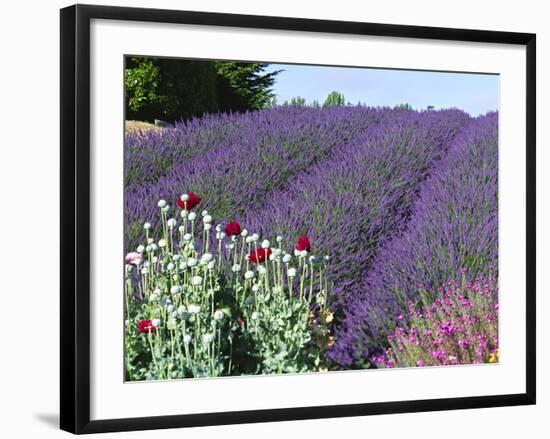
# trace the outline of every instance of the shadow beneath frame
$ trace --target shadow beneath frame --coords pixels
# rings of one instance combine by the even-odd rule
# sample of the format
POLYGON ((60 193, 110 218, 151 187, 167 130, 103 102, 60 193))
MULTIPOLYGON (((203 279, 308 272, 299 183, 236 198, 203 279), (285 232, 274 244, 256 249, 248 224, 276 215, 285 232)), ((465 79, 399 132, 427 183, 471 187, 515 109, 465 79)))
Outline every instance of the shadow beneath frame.
POLYGON ((34 413, 33 417, 49 427, 55 429, 59 429, 59 416, 58 414, 48 413, 34 413))

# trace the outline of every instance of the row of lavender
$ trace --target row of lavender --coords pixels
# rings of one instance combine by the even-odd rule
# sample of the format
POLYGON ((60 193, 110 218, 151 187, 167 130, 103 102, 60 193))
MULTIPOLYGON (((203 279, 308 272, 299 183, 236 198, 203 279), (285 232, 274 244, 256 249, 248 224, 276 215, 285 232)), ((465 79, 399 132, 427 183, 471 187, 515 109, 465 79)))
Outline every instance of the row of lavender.
POLYGON ((281 235, 292 242, 300 235, 310 236, 317 252, 330 255, 336 294, 336 343, 330 355, 335 362, 343 366, 362 363, 372 350, 383 342, 384 331, 379 331, 378 322, 392 322, 402 306, 420 284, 432 288, 453 277, 466 265, 474 274, 496 260, 496 115, 474 120, 459 110, 419 112, 359 107, 319 109, 295 107, 280 107, 272 110, 242 115, 209 116, 165 131, 127 136, 126 173, 126 246, 130 251, 143 223, 153 218, 158 198, 170 199, 188 191, 199 193, 209 211, 225 220, 237 219, 246 227, 267 237, 281 235))
POLYGON ((332 269, 332 280, 335 285, 337 316, 341 319, 346 312, 347 296, 360 296, 362 289, 362 279, 368 272, 380 246, 405 226, 422 182, 426 179, 434 164, 444 156, 450 143, 469 119, 463 112, 451 111, 420 113, 406 111, 386 113, 385 117, 379 124, 363 133, 332 156, 312 167, 307 174, 297 176, 286 190, 274 193, 256 210, 250 212, 242 222, 252 229, 265 235, 278 234, 290 240, 300 235, 308 235, 315 244, 316 249, 330 256, 332 269))
POLYGON ((426 294, 433 296, 434 292, 441 291, 449 280, 459 278, 464 272, 470 281, 478 282, 482 275, 494 280, 496 273, 498 250, 498 114, 493 113, 472 120, 454 141, 447 155, 437 164, 428 180, 424 183, 419 197, 404 231, 388 242, 381 248, 371 268, 363 279, 360 287, 346 295, 345 305, 346 315, 341 324, 331 356, 341 365, 348 366, 365 356, 372 356, 380 347, 380 341, 395 328, 399 319, 403 318, 410 302, 416 303, 426 294))
POLYGON ((237 217, 254 207, 260 206, 271 193, 282 190, 296 176, 305 173, 318 162, 335 153, 348 142, 385 117, 385 111, 367 108, 316 109, 295 107, 281 107, 267 111, 251 113, 238 116, 230 115, 209 116, 204 122, 191 121, 164 132, 132 135, 127 139, 126 152, 126 169, 125 224, 128 250, 136 245, 143 222, 155 217, 156 202, 160 199, 172 200, 180 193, 189 191, 200 194, 205 201, 204 206, 217 218, 225 219, 237 217))

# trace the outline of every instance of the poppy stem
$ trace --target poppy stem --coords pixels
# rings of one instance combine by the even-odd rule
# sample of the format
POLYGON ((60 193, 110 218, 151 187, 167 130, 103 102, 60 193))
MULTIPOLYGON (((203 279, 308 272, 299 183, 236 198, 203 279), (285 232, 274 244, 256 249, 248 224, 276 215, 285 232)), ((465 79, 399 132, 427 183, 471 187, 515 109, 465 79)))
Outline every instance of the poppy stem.
POLYGON ((212 292, 212 307, 211 305, 212 316, 214 315, 215 301, 215 296, 214 298, 215 293, 213 285, 212 272, 210 271, 209 270, 210 288, 212 292))
POLYGON ((220 238, 218 241, 218 267, 221 268, 222 256, 222 249, 221 244, 222 246, 222 241, 220 238))
POLYGON ((303 291, 304 289, 304 281, 306 274, 306 264, 301 261, 300 262, 302 265, 302 274, 300 280, 300 292, 299 297, 301 301, 305 296, 303 291))
POLYGON ((233 347, 232 342, 232 338, 229 338, 229 345, 230 343, 229 352, 229 358, 228 371, 227 375, 229 376, 231 375, 232 361, 232 353, 233 347))
POLYGON ((293 292, 292 289, 293 283, 291 278, 288 279, 289 291, 289 301, 292 301, 293 292))
POLYGON ((151 351, 151 354, 153 363, 159 374, 159 378, 162 374, 162 372, 160 369, 156 359, 155 352, 152 340, 152 336, 151 329, 148 329, 148 335, 147 335, 151 351))
POLYGON ((310 287, 308 299, 308 305, 312 304, 311 303, 313 292, 313 288, 314 272, 314 268, 312 264, 311 266, 310 283, 310 287))
POLYGON ((242 265, 244 257, 245 239, 245 237, 241 237, 241 252, 239 262, 240 265, 242 265))

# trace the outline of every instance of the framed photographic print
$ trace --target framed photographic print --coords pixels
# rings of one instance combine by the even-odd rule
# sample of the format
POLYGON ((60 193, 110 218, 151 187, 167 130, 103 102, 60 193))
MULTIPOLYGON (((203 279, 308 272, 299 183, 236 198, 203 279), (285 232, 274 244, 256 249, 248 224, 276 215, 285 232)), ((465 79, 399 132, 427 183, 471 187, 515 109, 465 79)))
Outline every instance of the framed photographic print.
POLYGON ((535 34, 163 10, 78 5, 61 9, 61 428, 74 433, 86 433, 531 404, 535 404, 535 34))

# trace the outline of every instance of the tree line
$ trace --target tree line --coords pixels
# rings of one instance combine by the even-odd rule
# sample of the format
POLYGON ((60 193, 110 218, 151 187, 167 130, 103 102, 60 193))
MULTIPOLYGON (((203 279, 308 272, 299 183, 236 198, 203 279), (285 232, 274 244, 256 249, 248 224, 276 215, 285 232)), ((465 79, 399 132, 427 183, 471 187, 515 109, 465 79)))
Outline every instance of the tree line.
MULTIPOLYGON (((125 61, 125 93, 126 119, 152 122, 156 119, 169 122, 199 117, 205 113, 254 111, 279 105, 272 89, 277 76, 282 70, 266 72, 268 64, 225 61, 193 60, 168 58, 136 57, 127 57, 125 61)), ((333 90, 327 97, 321 106, 347 105, 343 94, 333 90)), ((297 96, 288 101, 284 101, 281 105, 293 105, 306 106, 305 98, 297 96)), ((313 101, 310 106, 321 107, 319 101, 313 101)))
POLYGON ((188 119, 205 113, 228 112, 240 112, 262 109, 269 105, 274 96, 271 88, 279 71, 264 72, 268 64, 162 58, 138 57, 127 57, 125 67, 125 94, 126 118, 153 122, 156 118, 168 122, 188 119))

